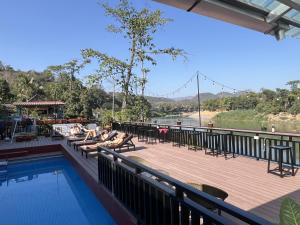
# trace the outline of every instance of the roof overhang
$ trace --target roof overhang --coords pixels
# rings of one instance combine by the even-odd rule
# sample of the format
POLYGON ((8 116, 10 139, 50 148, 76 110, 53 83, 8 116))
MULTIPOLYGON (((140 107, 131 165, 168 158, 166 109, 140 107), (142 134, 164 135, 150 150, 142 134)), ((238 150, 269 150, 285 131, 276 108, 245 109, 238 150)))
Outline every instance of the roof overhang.
POLYGON ((57 106, 61 106, 65 105, 65 103, 61 101, 31 101, 29 102, 17 102, 13 103, 14 106, 19 107, 46 107, 57 106))
POLYGON ((224 21, 264 33, 274 35, 279 40, 283 39, 286 34, 300 39, 300 0, 281 0, 277 1, 273 0, 153 0, 155 1, 170 5, 187 11, 218 19, 224 21))

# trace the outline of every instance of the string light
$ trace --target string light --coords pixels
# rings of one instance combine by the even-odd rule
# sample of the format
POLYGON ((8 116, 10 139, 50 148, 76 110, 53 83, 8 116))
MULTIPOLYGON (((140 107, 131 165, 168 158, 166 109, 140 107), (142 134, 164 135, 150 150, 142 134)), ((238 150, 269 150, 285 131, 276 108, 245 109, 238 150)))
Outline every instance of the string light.
POLYGON ((198 72, 195 74, 189 79, 181 86, 173 91, 163 94, 154 94, 153 92, 149 91, 147 92, 153 96, 163 97, 167 97, 173 96, 178 93, 187 88, 187 87, 190 83, 192 84, 194 80, 197 76, 198 75, 205 81, 210 81, 213 86, 217 86, 221 87, 222 91, 222 95, 223 97, 225 93, 224 91, 225 89, 230 91, 236 94, 237 92, 244 93, 248 94, 250 92, 246 91, 238 90, 238 89, 228 86, 222 83, 212 79, 209 77, 199 72, 198 72))

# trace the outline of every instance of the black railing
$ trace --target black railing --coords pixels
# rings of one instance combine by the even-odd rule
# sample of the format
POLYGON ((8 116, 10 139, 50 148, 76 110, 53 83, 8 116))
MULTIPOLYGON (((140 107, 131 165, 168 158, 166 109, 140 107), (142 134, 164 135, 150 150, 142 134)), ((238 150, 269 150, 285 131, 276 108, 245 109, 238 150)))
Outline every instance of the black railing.
POLYGON ((98 148, 98 167, 99 183, 103 184, 136 218, 139 224, 152 225, 210 225, 214 224, 219 225, 249 224, 256 225, 271 225, 272 223, 236 207, 211 196, 175 179, 148 167, 111 150, 103 148, 98 148), (212 211, 193 201, 187 197, 192 195, 214 206, 217 211, 212 211))
MULTIPOLYGON (((226 129, 204 127, 176 126, 142 123, 113 123, 113 129, 114 129, 138 135, 143 129, 153 129, 157 131, 157 136, 159 137, 157 126, 161 128, 167 128, 168 132, 165 138, 169 141, 179 142, 183 145, 192 145, 200 149, 207 149, 218 148, 219 151, 223 153, 235 155, 241 155, 258 159, 268 160, 268 151, 273 151, 269 146, 278 145, 283 145, 292 147, 294 158, 294 165, 300 166, 300 134, 272 132, 264 132, 248 130, 226 129), (179 129, 181 135, 176 135, 176 133, 179 129)), ((291 164, 290 156, 286 153, 283 158, 283 163, 287 164, 291 164)), ((278 155, 273 153, 271 161, 278 162, 278 155)))

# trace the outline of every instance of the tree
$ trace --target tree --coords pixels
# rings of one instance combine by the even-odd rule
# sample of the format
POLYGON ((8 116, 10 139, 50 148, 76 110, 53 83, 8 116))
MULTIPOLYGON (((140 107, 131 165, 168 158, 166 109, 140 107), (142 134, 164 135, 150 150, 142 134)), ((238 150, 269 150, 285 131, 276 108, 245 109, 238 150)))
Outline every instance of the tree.
POLYGON ((102 108, 105 103, 110 102, 112 101, 110 96, 104 91, 97 86, 92 86, 92 87, 84 89, 81 94, 80 99, 80 104, 82 105, 82 109, 81 114, 83 116, 86 118, 92 118, 93 116, 93 109, 102 108))
POLYGON ((13 71, 13 67, 9 65, 4 64, 0 59, 0 69, 1 73, 3 71, 13 71))
POLYGON ((300 80, 292 80, 294 81, 290 81, 285 84, 288 85, 289 85, 291 89, 292 90, 297 89, 299 84, 300 84, 300 80))
POLYGON ((12 98, 12 94, 11 94, 9 85, 7 81, 1 78, 0 79, 0 104, 9 103, 12 98))
POLYGON ((47 69, 47 73, 51 73, 54 78, 53 82, 50 82, 47 88, 47 92, 52 100, 60 100, 65 102, 65 115, 69 117, 76 117, 82 113, 83 107, 81 103, 81 93, 84 93, 85 89, 81 81, 76 78, 76 76, 84 67, 90 60, 85 60, 81 62, 77 60, 72 60, 62 65, 50 66, 47 69))
POLYGON ((126 81, 126 72, 128 67, 127 63, 121 60, 116 58, 92 49, 84 49, 86 50, 82 50, 82 56, 86 59, 94 58, 98 61, 99 65, 99 69, 96 72, 96 73, 88 76, 88 82, 90 86, 92 86, 98 84, 101 80, 106 79, 113 79, 116 84, 120 86, 121 86, 122 90, 123 93, 128 92, 128 96, 129 94, 129 89, 127 89, 128 86, 125 85, 126 81))
POLYGON ((20 101, 28 101, 38 96, 43 96, 44 94, 43 87, 40 82, 39 82, 31 75, 24 73, 22 73, 18 75, 14 83, 13 88, 13 92, 15 95, 17 100, 20 101))
POLYGON ((131 108, 132 112, 132 116, 133 116, 132 120, 135 121, 141 120, 144 121, 146 121, 144 120, 150 118, 151 114, 151 105, 147 100, 147 99, 142 96, 134 96, 132 100, 134 103, 131 108))
MULTIPOLYGON (((108 31, 115 33, 120 33, 124 38, 128 40, 130 46, 129 51, 129 58, 123 61, 103 54, 97 53, 98 58, 107 59, 111 69, 115 64, 119 69, 122 64, 122 86, 123 94, 122 109, 126 108, 131 89, 132 80, 134 76, 134 70, 138 65, 139 61, 143 65, 147 62, 152 65, 156 65, 157 63, 154 58, 157 55, 162 54, 171 55, 173 59, 181 55, 185 55, 183 49, 167 48, 161 49, 156 47, 154 43, 154 36, 157 32, 159 28, 171 21, 171 19, 163 18, 160 10, 151 11, 146 8, 139 10, 133 7, 131 3, 127 0, 121 0, 117 6, 113 7, 106 3, 102 4, 102 6, 107 16, 111 16, 116 22, 115 24, 111 24, 107 26, 108 31)), ((105 67, 105 71, 112 73, 109 75, 115 75, 105 67)), ((100 65, 100 70, 104 68, 102 62, 100 65)), ((143 86, 146 80, 144 75, 143 80, 143 86)), ((107 62, 103 63, 107 66, 107 62)), ((144 66, 141 70, 144 71, 144 66)))
POLYGON ((69 90, 71 91, 73 88, 73 82, 75 81, 76 77, 79 73, 85 66, 86 64, 90 62, 88 59, 87 59, 82 62, 77 61, 79 60, 74 59, 62 65, 50 66, 47 68, 47 72, 48 71, 55 76, 62 75, 60 74, 65 74, 69 76, 69 90))
POLYGON ((276 92, 268 89, 262 89, 261 94, 262 97, 264 101, 268 101, 266 102, 272 101, 274 100, 276 96, 276 92))
POLYGON ((291 108, 289 110, 290 113, 294 115, 300 114, 300 100, 296 100, 298 101, 295 101, 291 108))

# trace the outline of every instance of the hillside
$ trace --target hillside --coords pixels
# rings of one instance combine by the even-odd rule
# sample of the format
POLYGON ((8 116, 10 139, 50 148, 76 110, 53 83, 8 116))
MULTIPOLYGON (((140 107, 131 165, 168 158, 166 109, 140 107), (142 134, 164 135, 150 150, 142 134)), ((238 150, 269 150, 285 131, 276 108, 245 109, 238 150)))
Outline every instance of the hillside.
POLYGON ((175 101, 175 100, 170 98, 158 97, 146 96, 146 98, 151 104, 151 105, 155 104, 166 103, 174 103, 175 101))
MULTIPOLYGON (((178 104, 197 103, 198 101, 198 97, 196 94, 195 96, 191 96, 172 98, 156 97, 150 96, 146 96, 146 99, 153 105, 157 105, 163 103, 178 104)), ((200 101, 203 102, 207 100, 220 98, 225 97, 230 97, 238 95, 239 94, 234 94, 227 92, 222 92, 215 94, 208 92, 203 92, 205 93, 200 93, 200 101)))

